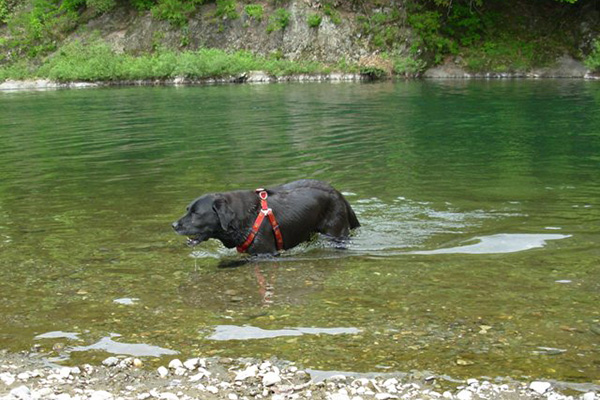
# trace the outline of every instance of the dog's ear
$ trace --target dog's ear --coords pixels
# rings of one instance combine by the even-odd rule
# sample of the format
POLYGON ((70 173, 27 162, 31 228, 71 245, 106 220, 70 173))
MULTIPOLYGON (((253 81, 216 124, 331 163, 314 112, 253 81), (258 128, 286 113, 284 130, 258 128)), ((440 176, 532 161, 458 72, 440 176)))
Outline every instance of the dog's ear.
POLYGON ((223 230, 227 230, 235 218, 235 214, 229 205, 226 199, 222 197, 218 197, 214 200, 212 208, 216 213, 218 217, 220 223, 223 230))

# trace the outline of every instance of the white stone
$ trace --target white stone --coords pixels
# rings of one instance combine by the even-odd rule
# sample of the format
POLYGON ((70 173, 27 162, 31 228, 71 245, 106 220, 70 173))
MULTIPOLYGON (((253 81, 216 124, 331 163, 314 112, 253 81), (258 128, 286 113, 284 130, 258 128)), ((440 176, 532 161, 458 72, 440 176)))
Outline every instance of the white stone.
POLYGON ((213 394, 217 394, 219 391, 219 389, 215 386, 210 385, 212 386, 206 386, 206 391, 207 391, 213 394))
POLYGON ((350 398, 347 394, 341 393, 337 392, 339 393, 328 393, 326 398, 328 399, 326 400, 350 400, 350 398))
POLYGON ((326 380, 330 382, 345 382, 347 378, 345 375, 339 374, 337 375, 333 375, 327 378, 326 380))
POLYGON ((444 393, 443 391, 442 397, 446 399, 452 399, 453 397, 452 393, 449 391, 445 391, 444 393))
POLYGON ((192 382, 197 382, 201 380, 205 375, 206 374, 200 373, 194 375, 189 377, 189 381, 192 382))
POLYGON ((228 395, 228 399, 231 400, 238 400, 238 396, 234 393, 229 393, 228 395))
POLYGON ((374 397, 378 400, 385 400, 394 399, 398 399, 398 396, 393 395, 389 393, 377 393, 374 397))
POLYGON ((48 387, 44 387, 39 389, 34 392, 35 396, 33 397, 41 398, 45 398, 53 394, 53 390, 52 389, 48 387))
POLYGON ((467 381, 467 385, 472 386, 472 385, 476 385, 480 382, 476 379, 468 379, 467 381))
POLYGON ((0 380, 7 386, 8 386, 12 385, 15 381, 15 376, 12 374, 8 372, 3 372, 5 373, 0 373, 0 380))
POLYGON ((271 386, 277 383, 281 382, 281 378, 278 373, 272 372, 267 372, 263 377, 262 382, 264 386, 271 386))
POLYGON ((182 367, 177 367, 179 368, 175 368, 175 375, 180 376, 182 376, 186 374, 187 373, 187 369, 182 367))
POLYGON ((102 390, 98 390, 91 393, 89 397, 89 400, 111 400, 114 398, 112 394, 106 391, 102 390))
POLYGON ((582 400, 596 400, 597 397, 595 393, 593 392, 588 392, 582 395, 582 400))
POLYGON ((171 369, 183 368, 184 366, 182 362, 178 359, 175 359, 171 360, 168 366, 171 369))
POLYGON ((261 371, 265 371, 269 369, 272 365, 271 362, 267 361, 264 361, 259 367, 261 371))
POLYGON ((117 357, 108 357, 101 363, 104 365, 110 367, 114 366, 118 364, 119 360, 117 357))
POLYGON ((382 385, 387 388, 387 387, 392 386, 395 388, 396 384, 397 386, 399 382, 398 381, 396 378, 391 378, 384 381, 382 385))
POLYGON ((60 368, 58 375, 63 379, 66 379, 70 377, 71 373, 71 368, 67 367, 62 367, 64 368, 60 368))
POLYGON ((539 381, 534 381, 530 383, 529 388, 530 389, 539 394, 543 394, 547 392, 551 387, 551 385, 549 382, 539 381))
POLYGON ((30 377, 30 376, 29 372, 22 372, 24 373, 20 373, 17 375, 17 379, 24 381, 27 381, 30 377))
POLYGON ((137 399, 140 400, 145 400, 151 397, 153 397, 149 394, 151 393, 144 392, 146 393, 142 393, 137 396, 137 399))
POLYGON ((31 393, 30 389, 26 386, 23 385, 13 389, 10 391, 10 395, 15 398, 21 400, 27 400, 31 399, 31 393))
POLYGON ((192 358, 187 360, 182 364, 189 370, 194 370, 199 364, 199 359, 197 358, 192 358))
POLYGON ((471 400, 473 395, 473 393, 472 392, 465 389, 463 389, 456 394, 456 398, 459 400, 471 400))
POLYGON ((163 400, 179 400, 179 398, 176 394, 168 392, 165 392, 160 394, 159 398, 163 400))
POLYGON ((245 370, 236 372, 235 381, 242 381, 252 377, 256 376, 258 372, 258 366, 254 365, 248 366, 245 370))
POLYGON ((67 393, 62 393, 54 396, 54 400, 72 400, 72 397, 67 393))
POLYGON ((162 377, 166 377, 169 373, 168 370, 164 366, 160 366, 157 370, 158 374, 162 377))

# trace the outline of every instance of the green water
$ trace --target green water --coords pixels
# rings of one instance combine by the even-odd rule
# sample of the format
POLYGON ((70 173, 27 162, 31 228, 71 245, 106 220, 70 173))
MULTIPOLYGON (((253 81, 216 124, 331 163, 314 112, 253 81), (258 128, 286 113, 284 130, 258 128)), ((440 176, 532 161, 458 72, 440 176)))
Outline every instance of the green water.
POLYGON ((171 88, 140 88, 0 93, 0 349, 26 350, 35 345, 55 359, 73 363, 102 360, 112 353, 142 356, 150 363, 162 354, 178 350, 180 358, 197 355, 280 357, 314 369, 375 372, 425 370, 458 378, 478 376, 551 379, 600 384, 600 82, 557 81, 425 82, 408 83, 259 85, 171 88), (192 199, 204 193, 276 184, 300 178, 323 179, 346 194, 362 224, 347 251, 337 250, 318 240, 272 261, 255 262, 238 268, 221 268, 240 257, 213 240, 191 249, 169 227, 192 199))

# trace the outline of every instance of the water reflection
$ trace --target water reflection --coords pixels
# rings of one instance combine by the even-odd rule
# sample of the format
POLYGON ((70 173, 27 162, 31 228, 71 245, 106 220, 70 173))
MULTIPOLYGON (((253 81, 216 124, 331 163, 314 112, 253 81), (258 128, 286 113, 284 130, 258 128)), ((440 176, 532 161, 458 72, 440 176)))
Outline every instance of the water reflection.
POLYGON ((471 241, 478 241, 478 243, 449 248, 442 248, 434 250, 409 252, 412 254, 422 254, 426 255, 437 254, 486 254, 509 253, 517 252, 544 247, 549 240, 556 240, 569 238, 572 235, 548 234, 498 234, 484 237, 476 237, 471 241))
POLYGON ((263 329, 258 327, 246 325, 245 326, 227 325, 219 325, 214 328, 214 332, 207 337, 207 339, 220 341, 231 340, 241 340, 264 339, 288 336, 316 335, 323 334, 328 335, 357 334, 361 331, 356 328, 345 328, 341 327, 333 328, 299 327, 280 329, 263 329))
POLYGON ((318 268, 314 260, 300 260, 292 258, 293 262, 289 263, 276 261, 253 262, 242 259, 240 267, 216 270, 205 270, 201 269, 191 272, 187 280, 182 282, 179 291, 185 303, 194 306, 222 312, 229 309, 254 308, 262 309, 277 305, 298 305, 306 303, 314 293, 321 291, 323 283, 329 275, 335 273, 336 268, 326 269, 318 268))
POLYGON ((61 338, 73 340, 80 340, 79 336, 80 334, 76 332, 51 331, 43 334, 40 334, 34 337, 35 340, 44 339, 56 339, 61 338))
POLYGON ((145 356, 159 357, 165 355, 172 355, 177 354, 180 352, 156 346, 140 343, 124 343, 115 341, 111 338, 121 336, 117 334, 111 334, 110 336, 101 338, 98 342, 87 346, 74 346, 67 350, 70 352, 85 352, 95 350, 101 350, 112 354, 136 356, 138 357, 145 356))

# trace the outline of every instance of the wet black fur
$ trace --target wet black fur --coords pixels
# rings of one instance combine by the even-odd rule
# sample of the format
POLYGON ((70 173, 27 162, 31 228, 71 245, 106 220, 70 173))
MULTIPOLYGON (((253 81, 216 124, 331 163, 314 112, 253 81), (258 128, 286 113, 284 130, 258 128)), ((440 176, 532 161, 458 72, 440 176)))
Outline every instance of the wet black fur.
MULTIPOLYGON (((273 211, 281 230, 285 249, 290 249, 310 239, 316 232, 331 238, 343 240, 350 234, 350 230, 360 226, 354 211, 342 194, 327 183, 315 180, 300 180, 267 189, 269 206, 273 211)), ((194 245, 211 238, 219 239, 229 249, 243 244, 260 209, 260 201, 254 190, 208 194, 197 198, 188 206, 186 214, 172 225, 178 234, 188 236, 190 245, 194 245)), ((277 254, 277 248, 272 228, 266 217, 257 235, 247 252, 251 254, 277 254)))

